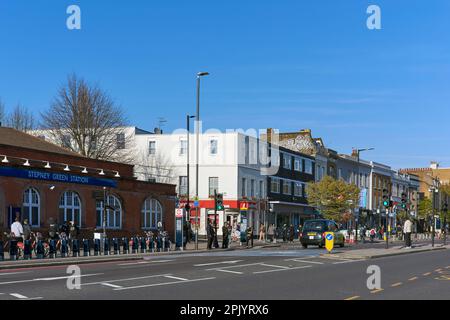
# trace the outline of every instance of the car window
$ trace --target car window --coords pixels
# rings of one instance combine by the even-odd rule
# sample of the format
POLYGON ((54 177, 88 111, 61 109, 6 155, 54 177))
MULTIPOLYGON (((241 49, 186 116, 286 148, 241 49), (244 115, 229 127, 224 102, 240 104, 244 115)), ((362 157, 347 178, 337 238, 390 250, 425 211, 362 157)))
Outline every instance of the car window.
POLYGON ((326 225, 324 221, 306 221, 303 230, 308 231, 321 231, 325 229, 326 227, 326 225))

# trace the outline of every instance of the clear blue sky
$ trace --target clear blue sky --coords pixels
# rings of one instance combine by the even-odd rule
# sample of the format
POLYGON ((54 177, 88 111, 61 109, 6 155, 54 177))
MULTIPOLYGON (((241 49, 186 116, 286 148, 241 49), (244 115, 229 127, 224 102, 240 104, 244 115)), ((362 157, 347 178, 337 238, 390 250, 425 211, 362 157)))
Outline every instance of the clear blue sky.
POLYGON ((126 109, 131 123, 150 130, 157 126, 158 117, 164 117, 169 121, 164 128, 167 132, 185 126, 185 114, 195 112, 195 73, 204 70, 212 74, 203 81, 202 117, 207 128, 277 128, 284 132, 312 128, 314 136, 322 137, 327 145, 342 153, 350 153, 352 147, 376 147, 374 151, 364 157, 398 167, 426 166, 433 159, 450 166, 450 31, 450 1, 446 0, 291 0, 287 1, 237 0, 216 1, 206 0, 177 1, 135 0, 131 1, 81 0, 0 0, 0 96, 10 110, 18 101, 38 114, 47 108, 59 85, 65 81, 67 74, 74 72, 88 80, 98 84, 126 109), (80 5, 82 12, 82 31, 69 31, 66 27, 66 8, 72 4, 80 5), (366 26, 368 4, 378 4, 382 10, 382 31, 369 31, 366 26))

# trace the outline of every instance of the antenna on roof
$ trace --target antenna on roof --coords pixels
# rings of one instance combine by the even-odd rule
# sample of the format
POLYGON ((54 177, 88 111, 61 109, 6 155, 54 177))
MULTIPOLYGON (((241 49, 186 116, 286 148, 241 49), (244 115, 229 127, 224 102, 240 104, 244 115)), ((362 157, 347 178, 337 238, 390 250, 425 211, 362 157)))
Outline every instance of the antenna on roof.
POLYGON ((162 133, 162 129, 161 129, 165 122, 166 124, 167 122, 167 120, 165 118, 161 117, 159 117, 158 120, 158 132, 161 133, 162 133))

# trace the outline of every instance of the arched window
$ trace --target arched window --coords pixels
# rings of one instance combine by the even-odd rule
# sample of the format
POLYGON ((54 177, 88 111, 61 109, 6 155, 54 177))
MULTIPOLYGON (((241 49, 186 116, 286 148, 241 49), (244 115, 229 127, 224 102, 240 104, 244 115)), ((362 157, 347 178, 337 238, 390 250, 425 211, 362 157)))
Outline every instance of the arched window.
POLYGON ((40 199, 39 194, 34 188, 29 188, 24 192, 23 197, 23 210, 22 219, 28 219, 30 226, 36 227, 40 227, 40 199))
POLYGON ((162 207, 159 201, 155 199, 149 198, 147 198, 144 202, 143 204, 141 214, 142 212, 142 228, 145 229, 153 228, 157 228, 157 226, 158 222, 162 222, 163 215, 162 208, 162 207))
MULTIPOLYGON (((105 216, 106 220, 106 228, 113 229, 121 229, 122 212, 122 208, 120 200, 116 196, 112 195, 108 195, 106 202, 106 212, 105 216)), ((97 223, 97 227, 103 227, 104 213, 103 209, 104 205, 103 201, 97 201, 96 203, 97 223)))
POLYGON ((79 195, 77 193, 70 191, 66 191, 68 192, 63 193, 60 199, 59 206, 59 213, 60 223, 67 221, 75 221, 78 226, 81 226, 81 203, 79 195))

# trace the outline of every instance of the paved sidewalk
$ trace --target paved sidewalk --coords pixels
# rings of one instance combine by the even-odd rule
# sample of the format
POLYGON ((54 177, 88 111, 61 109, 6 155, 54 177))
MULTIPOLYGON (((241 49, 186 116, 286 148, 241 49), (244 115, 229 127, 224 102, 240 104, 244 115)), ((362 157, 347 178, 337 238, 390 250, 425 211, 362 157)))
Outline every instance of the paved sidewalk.
POLYGON ((450 245, 443 246, 442 244, 438 244, 433 247, 428 244, 426 245, 417 245, 410 249, 406 248, 403 246, 393 246, 388 249, 381 248, 358 249, 346 251, 340 251, 336 250, 330 254, 327 253, 320 255, 324 257, 334 258, 355 260, 362 259, 372 259, 391 256, 401 255, 408 254, 431 251, 439 250, 443 250, 450 249, 450 245))
POLYGON ((247 249, 245 246, 240 246, 239 242, 235 242, 231 243, 230 247, 226 249, 221 249, 221 242, 219 242, 220 247, 209 250, 207 248, 207 243, 204 241, 198 241, 198 250, 195 249, 195 242, 188 243, 185 250, 174 250, 163 252, 135 253, 137 254, 124 254, 114 255, 112 251, 111 251, 110 255, 103 255, 94 256, 94 251, 91 249, 91 255, 87 257, 83 256, 83 251, 80 252, 81 256, 79 257, 74 257, 70 256, 65 258, 57 257, 59 258, 54 258, 36 259, 34 255, 32 260, 24 260, 22 259, 14 261, 9 260, 9 253, 5 252, 4 261, 0 261, 0 270, 5 269, 25 268, 34 267, 55 266, 60 265, 81 264, 105 262, 118 261, 140 260, 151 257, 162 256, 169 256, 186 254, 210 252, 227 251, 247 249))

